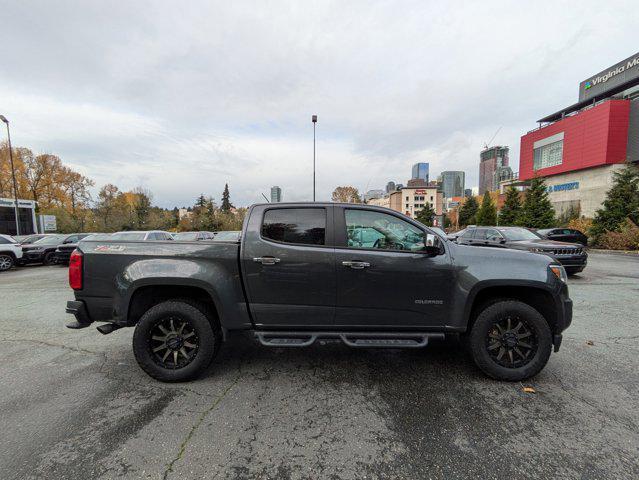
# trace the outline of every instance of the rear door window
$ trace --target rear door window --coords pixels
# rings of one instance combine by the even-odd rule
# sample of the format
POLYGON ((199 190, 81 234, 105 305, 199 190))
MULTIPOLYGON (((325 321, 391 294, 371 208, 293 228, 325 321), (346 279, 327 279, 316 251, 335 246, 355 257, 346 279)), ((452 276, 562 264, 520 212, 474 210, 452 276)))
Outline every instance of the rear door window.
POLYGON ((314 245, 325 245, 326 227, 326 210, 323 208, 288 208, 284 209, 273 209, 265 211, 261 231, 262 238, 284 243, 314 245))

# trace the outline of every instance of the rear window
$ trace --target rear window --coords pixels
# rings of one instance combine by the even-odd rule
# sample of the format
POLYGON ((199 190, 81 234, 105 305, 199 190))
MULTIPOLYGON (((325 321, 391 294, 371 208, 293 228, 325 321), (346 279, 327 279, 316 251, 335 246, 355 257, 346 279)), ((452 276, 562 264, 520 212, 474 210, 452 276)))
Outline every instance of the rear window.
POLYGON ((285 243, 319 245, 325 245, 326 219, 326 212, 324 208, 301 208, 297 209, 274 209, 265 211, 261 232, 263 237, 272 240, 285 243))

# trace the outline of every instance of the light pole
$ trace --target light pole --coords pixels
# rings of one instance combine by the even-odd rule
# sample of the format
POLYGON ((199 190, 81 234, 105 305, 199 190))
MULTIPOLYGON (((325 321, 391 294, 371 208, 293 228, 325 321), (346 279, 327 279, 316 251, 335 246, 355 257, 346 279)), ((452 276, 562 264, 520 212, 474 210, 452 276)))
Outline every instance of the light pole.
POLYGON ((315 172, 316 166, 316 140, 315 129, 317 121, 317 115, 312 115, 313 129, 313 202, 317 201, 316 200, 316 170, 315 172))
POLYGON ((14 207, 16 223, 16 236, 20 236, 19 216, 17 186, 13 159, 11 141, 10 137, 9 122, 5 116, 0 115, 0 121, 6 124, 8 141, 9 152, 13 183, 14 195, 14 199, 15 203, 14 207))

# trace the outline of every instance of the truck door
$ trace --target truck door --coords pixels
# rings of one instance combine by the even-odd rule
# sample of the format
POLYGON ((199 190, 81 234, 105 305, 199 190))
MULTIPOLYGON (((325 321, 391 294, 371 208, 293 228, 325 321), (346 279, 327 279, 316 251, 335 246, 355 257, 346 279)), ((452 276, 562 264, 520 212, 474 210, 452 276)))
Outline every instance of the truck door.
POLYGON ((242 263, 249 305, 256 326, 271 328, 319 328, 333 325, 336 286, 333 243, 332 238, 333 206, 275 207, 264 206, 255 208, 252 212, 242 242, 242 263))
POLYGON ((454 275, 448 254, 431 257, 423 253, 425 229, 400 216, 380 211, 358 208, 335 207, 335 261, 337 276, 337 298, 335 318, 336 327, 345 328, 374 326, 380 328, 441 326, 446 324, 451 307, 450 303, 454 275))

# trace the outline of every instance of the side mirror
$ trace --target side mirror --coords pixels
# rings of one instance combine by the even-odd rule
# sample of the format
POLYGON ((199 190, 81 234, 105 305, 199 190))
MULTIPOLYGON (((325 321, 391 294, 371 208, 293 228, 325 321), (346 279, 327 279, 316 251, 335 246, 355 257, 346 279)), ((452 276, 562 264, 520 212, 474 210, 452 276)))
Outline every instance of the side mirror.
POLYGON ((499 242, 500 244, 504 244, 506 243, 506 239, 502 238, 502 240, 501 238, 499 242))
POLYGON ((429 255, 433 256, 438 255, 442 252, 442 243, 440 237, 434 234, 430 233, 426 233, 424 237, 424 252, 429 255))

